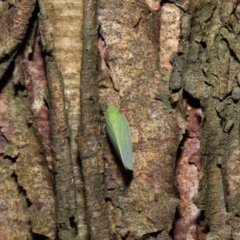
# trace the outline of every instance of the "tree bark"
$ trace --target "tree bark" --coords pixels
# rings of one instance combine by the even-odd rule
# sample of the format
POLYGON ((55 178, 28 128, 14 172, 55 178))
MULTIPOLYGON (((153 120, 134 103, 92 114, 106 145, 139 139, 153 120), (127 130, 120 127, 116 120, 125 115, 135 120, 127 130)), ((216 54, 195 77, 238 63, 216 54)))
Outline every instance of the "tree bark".
POLYGON ((0 193, 0 240, 11 239, 59 239, 64 240, 157 239, 191 240, 240 239, 239 200, 239 110, 240 88, 239 61, 239 32, 240 6, 237 0, 224 1, 218 0, 181 1, 139 0, 91 0, 77 1, 43 0, 39 1, 0 1, 0 21, 2 28, 0 39, 0 175, 1 182, 0 193), (126 117, 131 132, 133 149, 133 171, 126 170, 114 149, 105 131, 105 112, 111 103, 126 117))

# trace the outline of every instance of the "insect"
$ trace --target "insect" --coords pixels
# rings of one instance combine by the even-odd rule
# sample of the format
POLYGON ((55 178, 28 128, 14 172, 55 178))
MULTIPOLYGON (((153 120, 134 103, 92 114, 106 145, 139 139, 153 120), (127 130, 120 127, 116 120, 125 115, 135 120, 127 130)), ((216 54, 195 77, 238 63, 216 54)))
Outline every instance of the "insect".
POLYGON ((114 148, 118 156, 121 160, 125 168, 129 170, 133 170, 132 144, 131 135, 130 131, 129 126, 126 119, 118 110, 114 105, 109 105, 107 109, 106 116, 106 127, 107 133, 114 148))

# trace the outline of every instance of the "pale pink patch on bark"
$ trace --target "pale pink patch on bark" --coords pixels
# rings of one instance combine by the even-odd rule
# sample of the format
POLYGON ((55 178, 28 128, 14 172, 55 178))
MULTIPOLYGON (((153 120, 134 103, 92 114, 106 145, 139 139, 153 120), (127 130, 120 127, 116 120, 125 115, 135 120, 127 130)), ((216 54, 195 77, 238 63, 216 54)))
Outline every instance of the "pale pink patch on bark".
POLYGON ((109 73, 110 71, 108 66, 107 65, 106 59, 107 57, 107 50, 105 42, 100 38, 98 40, 98 49, 100 54, 101 64, 101 69, 106 76, 110 74, 109 73))
POLYGON ((50 126, 48 112, 45 101, 45 97, 47 86, 47 81, 45 67, 44 59, 43 59, 40 41, 40 37, 37 37, 35 40, 32 59, 29 59, 29 53, 27 47, 24 52, 23 67, 25 78, 25 84, 28 91, 28 95, 30 103, 30 107, 34 116, 37 121, 37 125, 40 136, 44 146, 47 151, 51 150, 50 126))
POLYGON ((153 10, 159 10, 160 8, 160 6, 161 0, 146 0, 147 5, 153 10))
POLYGON ((188 125, 187 123, 186 136, 183 145, 181 148, 181 154, 178 160, 176 170, 176 177, 177 185, 180 196, 180 202, 177 210, 179 214, 179 218, 176 222, 174 228, 174 240, 182 240, 189 239, 193 240, 198 239, 199 236, 203 237, 204 233, 201 231, 204 227, 200 223, 200 217, 201 211, 193 202, 193 197, 197 194, 199 185, 199 172, 201 169, 201 163, 200 142, 198 138, 200 134, 200 125, 202 120, 203 114, 201 108, 191 107, 187 101, 188 100, 184 100, 184 107, 186 112, 188 125))
POLYGON ((161 66, 168 69, 172 69, 172 66, 170 62, 171 55, 175 52, 178 52, 179 39, 180 33, 180 21, 181 13, 179 8, 173 4, 167 4, 169 3, 165 4, 161 7, 160 26, 160 40, 159 38, 160 46, 160 58, 161 66))

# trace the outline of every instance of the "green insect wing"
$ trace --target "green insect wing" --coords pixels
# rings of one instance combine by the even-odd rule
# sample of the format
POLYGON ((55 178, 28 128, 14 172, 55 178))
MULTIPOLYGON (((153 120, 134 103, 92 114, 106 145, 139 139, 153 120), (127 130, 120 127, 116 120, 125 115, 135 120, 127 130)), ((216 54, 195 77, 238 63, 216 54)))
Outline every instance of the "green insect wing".
POLYGON ((126 119, 118 110, 115 106, 111 105, 109 105, 107 109, 106 116, 106 127, 107 133, 114 148, 117 154, 122 161, 123 164, 125 168, 129 170, 133 170, 133 166, 132 147, 132 143, 130 130, 126 119))

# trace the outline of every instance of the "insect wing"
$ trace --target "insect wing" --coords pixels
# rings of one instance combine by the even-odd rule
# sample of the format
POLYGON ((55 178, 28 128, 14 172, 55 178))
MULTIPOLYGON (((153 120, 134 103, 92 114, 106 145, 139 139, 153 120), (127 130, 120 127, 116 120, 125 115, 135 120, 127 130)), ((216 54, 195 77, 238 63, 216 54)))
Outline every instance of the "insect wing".
POLYGON ((119 137, 120 147, 119 151, 121 155, 121 158, 126 169, 133 170, 132 144, 130 129, 127 122, 126 118, 122 115, 119 118, 118 123, 119 133, 119 137))
POLYGON ((120 159, 122 160, 124 167, 130 170, 133 170, 132 151, 132 146, 131 135, 129 127, 126 118, 121 114, 118 111, 114 106, 111 106, 107 112, 106 121, 106 128, 107 132, 112 144, 120 159))
POLYGON ((117 129, 116 120, 114 121, 110 121, 107 117, 106 122, 106 127, 107 133, 114 148, 117 153, 117 155, 118 155, 120 159, 121 157, 121 156, 118 146, 120 143, 117 141, 119 140, 117 136, 117 129))

